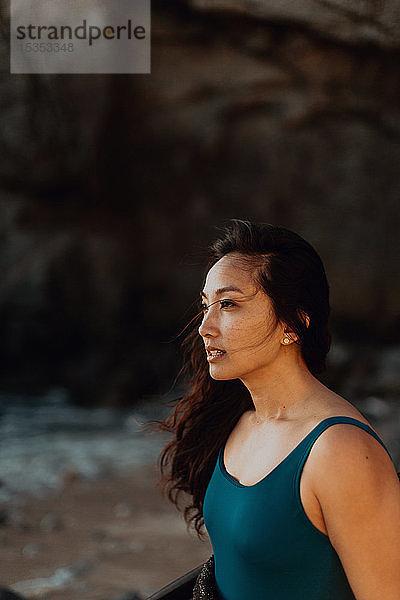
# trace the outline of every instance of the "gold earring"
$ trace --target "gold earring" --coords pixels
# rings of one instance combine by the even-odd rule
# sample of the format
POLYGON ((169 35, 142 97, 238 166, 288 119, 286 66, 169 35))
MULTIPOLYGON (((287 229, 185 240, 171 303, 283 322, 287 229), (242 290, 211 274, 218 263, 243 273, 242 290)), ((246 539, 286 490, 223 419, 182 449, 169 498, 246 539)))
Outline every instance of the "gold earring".
POLYGON ((291 341, 289 337, 284 337, 283 340, 283 344, 289 344, 291 341))

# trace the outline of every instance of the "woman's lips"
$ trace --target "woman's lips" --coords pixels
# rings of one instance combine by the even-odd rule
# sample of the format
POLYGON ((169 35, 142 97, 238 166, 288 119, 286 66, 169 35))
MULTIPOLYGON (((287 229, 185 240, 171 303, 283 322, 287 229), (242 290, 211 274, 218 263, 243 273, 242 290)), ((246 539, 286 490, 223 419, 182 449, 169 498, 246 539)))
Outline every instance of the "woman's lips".
POLYGON ((226 353, 225 351, 217 348, 211 347, 207 348, 206 349, 208 362, 214 362, 222 358, 226 353))

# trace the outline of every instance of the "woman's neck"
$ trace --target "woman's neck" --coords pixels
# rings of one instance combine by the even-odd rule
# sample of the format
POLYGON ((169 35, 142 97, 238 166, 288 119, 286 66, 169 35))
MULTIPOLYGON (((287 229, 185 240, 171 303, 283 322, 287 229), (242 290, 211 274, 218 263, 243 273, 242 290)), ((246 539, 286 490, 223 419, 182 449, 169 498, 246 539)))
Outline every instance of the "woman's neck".
POLYGON ((302 360, 292 360, 273 364, 262 370, 247 375, 241 379, 251 395, 255 410, 254 419, 256 423, 282 420, 297 419, 311 412, 316 402, 316 396, 326 389, 310 372, 302 360))

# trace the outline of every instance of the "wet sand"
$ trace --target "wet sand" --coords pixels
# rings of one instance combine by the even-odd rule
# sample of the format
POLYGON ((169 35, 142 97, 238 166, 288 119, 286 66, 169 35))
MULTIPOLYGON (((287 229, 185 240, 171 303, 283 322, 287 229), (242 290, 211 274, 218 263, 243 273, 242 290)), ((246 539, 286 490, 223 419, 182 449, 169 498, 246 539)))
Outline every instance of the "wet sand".
POLYGON ((48 600, 128 600, 130 593, 136 592, 139 598, 144 598, 168 583, 206 560, 212 551, 209 540, 200 542, 194 532, 187 532, 183 517, 156 487, 158 476, 156 466, 142 466, 107 478, 93 481, 65 477, 62 488, 43 497, 21 496, 11 505, 3 505, 1 510, 0 541, 0 583, 27 597, 48 600))

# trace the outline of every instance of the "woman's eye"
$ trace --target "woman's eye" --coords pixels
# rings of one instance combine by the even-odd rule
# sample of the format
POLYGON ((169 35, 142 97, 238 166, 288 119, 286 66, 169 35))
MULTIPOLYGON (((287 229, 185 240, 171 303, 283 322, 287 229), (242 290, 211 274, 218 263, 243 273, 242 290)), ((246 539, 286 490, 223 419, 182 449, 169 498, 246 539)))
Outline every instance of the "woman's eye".
MULTIPOLYGON (((224 299, 219 301, 220 307, 224 309, 229 308, 236 306, 234 302, 230 300, 226 299, 224 299)), ((201 301, 200 307, 200 311, 204 313, 208 311, 209 307, 206 303, 202 302, 201 301)), ((211 302, 210 306, 219 302, 217 301, 212 303, 211 302)))
POLYGON ((221 308, 230 308, 235 306, 235 303, 230 300, 221 300, 220 302, 221 308))

